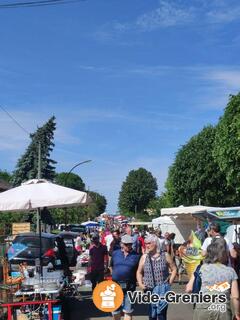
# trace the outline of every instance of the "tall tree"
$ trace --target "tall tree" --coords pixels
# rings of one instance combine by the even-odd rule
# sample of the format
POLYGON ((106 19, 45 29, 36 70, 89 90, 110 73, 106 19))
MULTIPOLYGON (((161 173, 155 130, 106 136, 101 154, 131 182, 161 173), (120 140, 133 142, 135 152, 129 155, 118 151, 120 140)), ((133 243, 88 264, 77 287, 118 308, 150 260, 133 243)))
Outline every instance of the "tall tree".
POLYGON ((61 172, 63 173, 57 173, 54 180, 58 184, 64 186, 81 191, 85 191, 85 185, 83 181, 80 176, 71 172, 72 173, 61 172))
POLYGON ((213 155, 221 170, 225 175, 227 179, 228 184, 234 188, 239 194, 240 190, 240 183, 239 185, 240 177, 240 92, 236 95, 231 95, 223 116, 220 119, 216 129, 216 136, 213 148, 213 155))
POLYGON ((177 154, 173 165, 170 167, 168 179, 166 184, 167 188, 168 198, 172 200, 174 206, 198 204, 200 198, 202 204, 212 206, 226 206, 234 204, 235 194, 234 190, 232 188, 228 187, 225 175, 221 172, 218 165, 214 160, 212 153, 213 145, 215 140, 216 130, 213 126, 207 126, 200 133, 192 137, 187 144, 181 147, 177 154))
POLYGON ((50 158, 50 153, 53 149, 54 145, 53 141, 54 137, 54 133, 56 126, 55 118, 53 115, 41 128, 40 126, 34 134, 30 134, 31 142, 22 157, 19 159, 12 177, 12 185, 16 186, 29 179, 37 178, 38 170, 38 158, 39 142, 41 147, 41 177, 49 180, 53 180, 55 173, 55 166, 56 162, 50 158))
POLYGON ((97 216, 105 212, 107 204, 107 200, 106 200, 105 196, 102 195, 96 192, 90 191, 89 194, 92 200, 92 201, 96 206, 96 212, 95 216, 97 216))
POLYGON ((150 200, 154 198, 157 190, 157 184, 156 180, 150 172, 143 168, 139 168, 138 170, 131 170, 128 175, 125 182, 124 180, 119 196, 118 204, 122 213, 128 213, 141 212, 146 209, 148 205, 150 200))

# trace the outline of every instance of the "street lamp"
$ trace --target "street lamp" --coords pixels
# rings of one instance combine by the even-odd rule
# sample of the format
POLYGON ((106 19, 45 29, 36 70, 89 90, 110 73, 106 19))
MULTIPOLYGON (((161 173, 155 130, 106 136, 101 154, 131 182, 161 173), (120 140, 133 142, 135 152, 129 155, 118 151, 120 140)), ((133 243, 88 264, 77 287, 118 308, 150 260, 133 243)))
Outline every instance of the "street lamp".
MULTIPOLYGON (((83 164, 91 162, 93 160, 86 160, 81 162, 79 163, 78 163, 72 167, 66 175, 64 181, 65 187, 67 182, 67 181, 70 174, 75 168, 83 164)), ((67 224, 67 210, 65 207, 65 228, 67 224)))
POLYGON ((83 164, 91 162, 93 160, 86 160, 84 161, 83 161, 79 163, 78 163, 72 167, 65 177, 64 181, 66 186, 67 180, 71 172, 77 167, 83 164))

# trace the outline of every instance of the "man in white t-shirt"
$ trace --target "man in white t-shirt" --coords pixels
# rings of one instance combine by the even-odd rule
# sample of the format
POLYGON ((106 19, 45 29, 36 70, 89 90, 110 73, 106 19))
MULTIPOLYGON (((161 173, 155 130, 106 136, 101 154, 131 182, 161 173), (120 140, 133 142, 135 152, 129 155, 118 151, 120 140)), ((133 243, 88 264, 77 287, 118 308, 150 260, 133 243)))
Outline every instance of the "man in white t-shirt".
MULTIPOLYGON (((210 237, 207 237, 204 241, 201 248, 202 250, 202 255, 205 256, 206 256, 207 252, 207 248, 211 243, 213 239, 213 238, 217 238, 222 237, 220 233, 220 227, 218 224, 214 224, 214 223, 210 225, 210 229, 209 233, 210 237)), ((237 256, 237 254, 234 248, 232 243, 226 238, 224 238, 226 242, 229 253, 229 254, 232 258, 236 258, 237 256)))

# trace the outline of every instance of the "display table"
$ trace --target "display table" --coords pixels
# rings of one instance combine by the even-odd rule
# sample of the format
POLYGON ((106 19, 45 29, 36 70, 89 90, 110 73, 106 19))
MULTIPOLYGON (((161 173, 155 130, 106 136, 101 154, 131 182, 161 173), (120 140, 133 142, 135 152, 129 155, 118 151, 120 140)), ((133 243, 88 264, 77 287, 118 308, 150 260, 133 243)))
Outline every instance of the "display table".
POLYGON ((50 295, 59 294, 62 288, 61 286, 59 289, 51 290, 43 289, 45 288, 40 289, 36 289, 32 291, 22 291, 21 289, 15 292, 14 295, 17 296, 27 296, 40 294, 38 295, 50 295))
POLYGON ((34 300, 43 300, 46 298, 55 299, 63 288, 64 284, 62 271, 55 271, 50 273, 46 273, 42 279, 39 274, 35 274, 35 277, 25 279, 22 284, 22 287, 14 293, 15 297, 23 297, 23 301, 25 301, 25 298, 29 296, 34 296, 34 300), (26 286, 28 288, 29 286, 29 290, 26 290, 26 286))
POLYGON ((48 307, 48 316, 49 320, 51 320, 53 319, 52 314, 52 305, 60 302, 58 301, 60 300, 40 300, 36 301, 18 302, 16 302, 1 304, 1 307, 6 308, 7 308, 7 316, 8 314, 7 320, 12 320, 12 308, 32 305, 47 305, 48 307))

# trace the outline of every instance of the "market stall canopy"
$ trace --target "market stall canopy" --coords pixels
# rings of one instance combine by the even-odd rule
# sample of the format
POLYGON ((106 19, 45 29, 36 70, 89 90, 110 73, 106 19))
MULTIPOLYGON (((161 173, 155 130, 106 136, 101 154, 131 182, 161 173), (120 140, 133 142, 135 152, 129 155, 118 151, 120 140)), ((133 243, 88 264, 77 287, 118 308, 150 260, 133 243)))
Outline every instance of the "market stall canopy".
POLYGON ((211 217, 216 218, 222 220, 240 220, 240 207, 224 207, 226 208, 221 207, 219 208, 211 208, 207 210, 207 212, 211 217))
POLYGON ((91 199, 87 193, 55 184, 43 179, 35 179, 22 183, 21 186, 11 189, 0 194, 0 211, 26 211, 44 207, 53 208, 67 207, 80 206, 84 206, 90 203, 91 199))
POLYGON ((188 240, 190 230, 195 230, 196 225, 195 221, 191 217, 188 219, 179 219, 176 215, 174 216, 161 216, 152 220, 153 227, 161 230, 163 236, 166 232, 171 233, 175 233, 175 240, 174 238, 175 243, 180 244, 188 240))
POLYGON ((165 208, 161 209, 161 216, 171 216, 192 214, 200 212, 205 212, 209 209, 214 209, 211 207, 204 206, 198 205, 194 206, 185 206, 187 207, 182 206, 171 208, 165 208))
POLYGON ((147 222, 135 221, 133 222, 129 222, 128 225, 133 226, 152 226, 152 222, 147 222))

